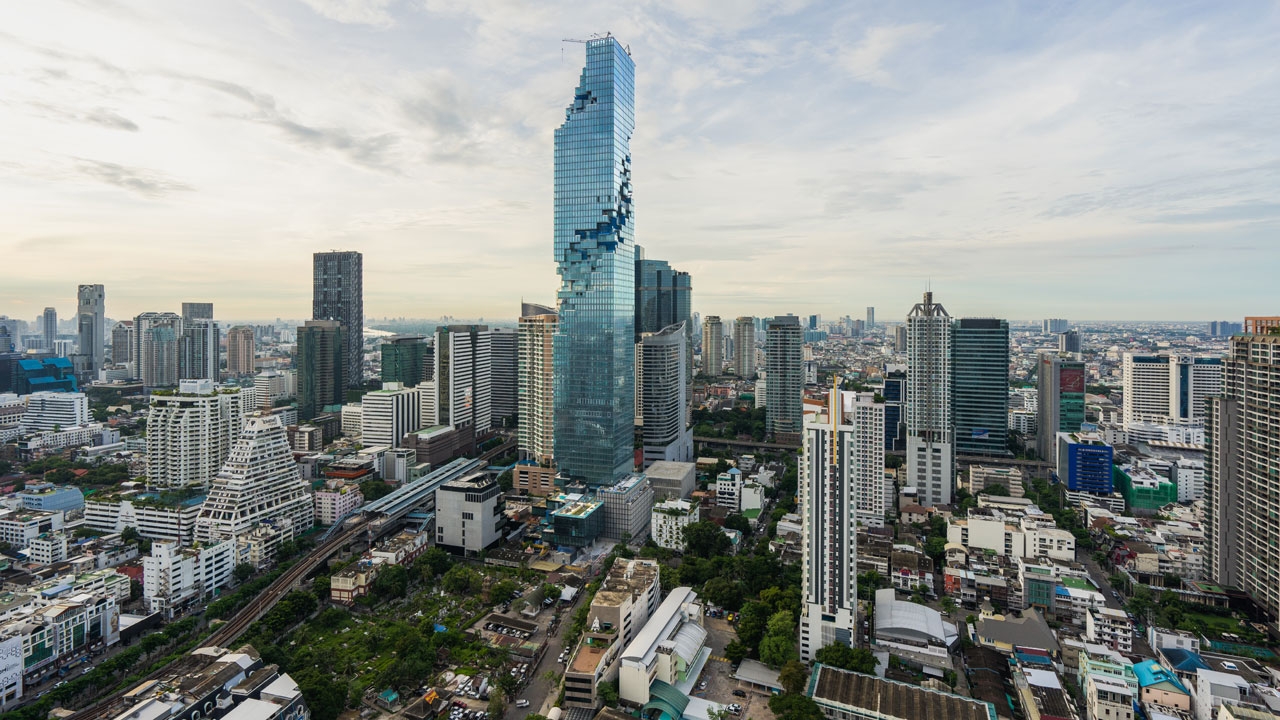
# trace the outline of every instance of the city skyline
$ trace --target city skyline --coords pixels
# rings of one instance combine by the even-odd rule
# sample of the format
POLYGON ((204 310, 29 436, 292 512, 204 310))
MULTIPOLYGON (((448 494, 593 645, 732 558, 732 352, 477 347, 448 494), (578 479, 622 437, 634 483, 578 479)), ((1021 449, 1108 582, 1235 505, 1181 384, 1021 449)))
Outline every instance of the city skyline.
POLYGON ((712 5, 592 7, 570 14, 539 9, 311 0, 309 4, 78 6, 56 3, 5 11, 0 53, 10 70, 0 81, 11 103, 0 119, 9 134, 27 140, 0 170, 10 222, 0 245, 23 269, 0 295, 0 313, 32 319, 47 305, 68 316, 76 283, 102 283, 110 288, 108 315, 119 320, 196 297, 216 302, 224 318, 304 317, 307 306, 307 255, 334 247, 362 251, 368 258, 366 297, 370 316, 508 316, 518 300, 549 298, 557 284, 546 240, 552 233, 550 136, 564 107, 561 88, 577 79, 580 46, 560 41, 612 30, 649 69, 637 82, 636 197, 642 219, 636 240, 699 279, 694 308, 705 315, 848 314, 873 303, 886 321, 900 319, 929 280, 964 315, 1055 314, 1103 319, 1202 320, 1239 317, 1267 303, 1261 287, 1225 281, 1243 259, 1262 272, 1278 269, 1280 256, 1263 243, 1277 222, 1274 188, 1276 143, 1260 119, 1273 115, 1278 79, 1249 69, 1280 34, 1280 17, 1271 5, 1168 10, 1160 6, 1084 4, 1059 9, 758 5, 725 16, 712 5), (1184 290, 1217 278, 1223 292, 1193 302, 1184 290), (1125 291, 1126 279, 1157 272, 1167 283, 1125 291), (56 249, 60 263, 36 261, 56 249))

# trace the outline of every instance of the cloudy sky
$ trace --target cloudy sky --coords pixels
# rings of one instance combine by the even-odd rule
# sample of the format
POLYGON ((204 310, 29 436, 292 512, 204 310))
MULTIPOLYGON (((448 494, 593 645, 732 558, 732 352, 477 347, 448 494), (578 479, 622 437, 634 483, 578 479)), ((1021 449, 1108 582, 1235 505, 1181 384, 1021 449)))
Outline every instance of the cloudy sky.
POLYGON ((105 283, 110 317, 177 308, 181 300, 212 300, 223 319, 302 317, 310 312, 310 254, 325 248, 359 249, 365 254, 365 307, 369 316, 514 316, 521 298, 550 303, 557 283, 552 260, 551 143, 581 69, 584 46, 563 41, 609 30, 629 45, 637 66, 637 128, 632 144, 638 239, 649 253, 693 273, 696 311, 728 316, 790 312, 859 316, 872 304, 882 319, 902 317, 928 282, 953 315, 1095 319, 1214 319, 1280 312, 1275 292, 1280 263, 1280 3, 1007 2, 833 3, 691 0, 565 3, 494 0, 252 0, 123 2, 42 0, 0 6, 0 312, 32 320, 46 304, 71 313, 76 283, 105 283))

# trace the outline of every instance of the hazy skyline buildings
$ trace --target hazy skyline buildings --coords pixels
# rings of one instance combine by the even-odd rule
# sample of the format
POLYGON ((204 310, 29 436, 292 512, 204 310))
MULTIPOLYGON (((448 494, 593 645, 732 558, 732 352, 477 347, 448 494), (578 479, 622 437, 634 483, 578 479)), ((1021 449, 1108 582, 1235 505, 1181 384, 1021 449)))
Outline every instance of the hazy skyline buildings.
POLYGON ((554 257, 560 281, 557 302, 559 320, 554 345, 555 459, 560 471, 572 479, 594 485, 611 484, 633 470, 635 351, 635 244, 632 193, 630 140, 635 121, 635 65, 625 47, 611 36, 586 41, 586 61, 571 103, 554 135, 554 257))

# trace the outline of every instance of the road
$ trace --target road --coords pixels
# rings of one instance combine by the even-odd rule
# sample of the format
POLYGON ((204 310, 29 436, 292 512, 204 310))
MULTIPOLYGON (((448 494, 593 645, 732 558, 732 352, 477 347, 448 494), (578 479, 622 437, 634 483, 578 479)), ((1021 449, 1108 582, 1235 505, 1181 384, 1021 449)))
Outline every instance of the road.
MULTIPOLYGON (((1104 597, 1107 607, 1118 610, 1126 611, 1122 601, 1116 597, 1114 590, 1109 583, 1109 576, 1102 567, 1094 561, 1091 551, 1077 550, 1077 560, 1085 566, 1092 580, 1099 588, 1104 597)), ((1148 657, 1154 656, 1154 652, 1148 644, 1145 636, 1137 631, 1136 626, 1133 637, 1133 652, 1148 657)))
POLYGON ((562 611, 561 618, 556 634, 547 638, 547 649, 531 675, 531 679, 525 687, 509 700, 505 720, 521 720, 530 713, 546 715, 553 706, 558 696, 559 680, 563 673, 564 667, 557 662, 564 640, 563 633, 571 622, 572 617, 579 604, 583 602, 584 592, 579 592, 573 604, 562 611), (526 708, 517 708, 515 702, 521 698, 530 701, 530 706, 526 708), (550 670, 554 672, 557 679, 553 682, 549 682, 542 676, 550 670))

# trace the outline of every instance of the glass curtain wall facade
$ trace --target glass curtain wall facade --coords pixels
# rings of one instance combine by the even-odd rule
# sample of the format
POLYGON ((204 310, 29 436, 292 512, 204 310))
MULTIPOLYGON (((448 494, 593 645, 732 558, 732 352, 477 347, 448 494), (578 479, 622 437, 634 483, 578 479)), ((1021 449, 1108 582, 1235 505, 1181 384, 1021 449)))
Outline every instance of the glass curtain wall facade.
POLYGON ((689 273, 674 270, 667 261, 644 259, 642 251, 638 249, 639 256, 636 261, 636 282, 635 331, 638 342, 641 334, 660 332, 667 327, 680 323, 686 323, 687 338, 692 336, 691 279, 689 273))
POLYGON ((312 318, 316 320, 336 320, 342 324, 346 368, 345 381, 348 386, 356 387, 363 384, 363 277, 362 254, 355 251, 314 252, 313 259, 313 309, 312 318))
POLYGON ((957 453, 996 456, 1010 456, 1008 448, 1008 401, 1009 333, 1007 321, 989 318, 963 318, 956 321, 953 333, 954 393, 954 413, 957 453))
POLYGON ((611 484, 633 470, 635 351, 635 245, 629 141, 634 128, 634 64, 627 50, 613 37, 592 39, 586 43, 586 62, 565 119, 554 135, 554 251, 561 287, 557 295, 559 323, 554 343, 555 457, 559 470, 574 480, 593 485, 611 484))

